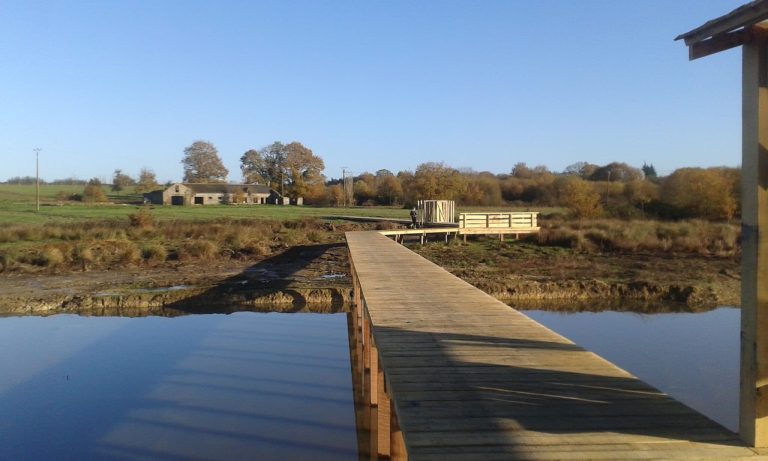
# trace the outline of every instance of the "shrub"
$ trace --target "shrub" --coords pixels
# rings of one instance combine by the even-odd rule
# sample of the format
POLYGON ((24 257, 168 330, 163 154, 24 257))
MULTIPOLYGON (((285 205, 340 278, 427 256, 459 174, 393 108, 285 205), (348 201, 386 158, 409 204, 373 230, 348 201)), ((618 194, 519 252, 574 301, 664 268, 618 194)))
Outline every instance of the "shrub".
POLYGON ((661 188, 661 201, 677 210, 677 217, 695 217, 714 220, 729 220, 733 218, 738 208, 738 194, 732 174, 726 168, 712 168, 708 169, 694 168, 682 168, 677 170, 664 181, 661 188))
POLYGON ((179 259, 191 259, 193 258, 203 260, 210 260, 215 258, 219 249, 218 245, 214 241, 199 239, 184 242, 178 250, 178 255, 179 259))
POLYGON ((135 213, 129 215, 130 225, 133 227, 143 229, 149 229, 153 228, 155 223, 154 218, 152 214, 148 208, 144 207, 135 213))
POLYGON ((87 264, 91 263, 95 260, 93 251, 90 245, 85 243, 82 243, 72 248, 72 258, 73 262, 80 265, 82 270, 85 271, 87 267, 87 264))
POLYGON ((101 183, 97 178, 94 178, 89 181, 84 190, 82 194, 82 201, 91 203, 95 202, 107 202, 107 197, 103 190, 101 183))
POLYGON ((63 252, 59 248, 55 247, 44 247, 38 254, 34 261, 37 265, 45 267, 55 267, 60 265, 65 262, 65 257, 63 252))
POLYGON ((116 262, 123 264, 129 265, 138 264, 142 259, 142 254, 138 247, 134 243, 129 241, 121 242, 116 255, 116 262))
POLYGON ((0 251, 0 271, 6 271, 12 268, 16 261, 16 254, 7 250, 3 250, 5 251, 0 251))
POLYGON ((168 253, 165 247, 160 244, 156 243, 151 243, 142 247, 141 252, 142 256, 145 261, 154 263, 159 262, 163 262, 166 260, 168 253))

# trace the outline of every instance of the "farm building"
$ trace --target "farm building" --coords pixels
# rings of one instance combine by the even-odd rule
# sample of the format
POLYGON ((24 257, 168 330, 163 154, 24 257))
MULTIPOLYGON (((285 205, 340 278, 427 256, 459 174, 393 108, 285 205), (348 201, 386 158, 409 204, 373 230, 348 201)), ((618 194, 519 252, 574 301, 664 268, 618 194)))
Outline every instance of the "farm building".
POLYGON ((163 190, 157 190, 145 195, 146 199, 152 203, 167 205, 194 205, 229 204, 273 204, 284 203, 284 199, 276 192, 265 185, 249 184, 235 184, 213 183, 204 184, 190 183, 176 183, 163 190))

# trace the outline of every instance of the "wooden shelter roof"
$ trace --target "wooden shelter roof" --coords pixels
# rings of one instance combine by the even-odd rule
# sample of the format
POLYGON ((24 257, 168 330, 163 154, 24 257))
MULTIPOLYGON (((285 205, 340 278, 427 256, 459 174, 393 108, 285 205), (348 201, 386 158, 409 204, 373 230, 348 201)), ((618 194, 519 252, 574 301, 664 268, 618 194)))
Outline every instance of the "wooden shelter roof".
POLYGON ((768 0, 755 0, 733 10, 727 14, 711 20, 700 26, 690 31, 677 36, 675 40, 683 40, 689 48, 689 59, 693 60, 748 43, 752 38, 752 26, 768 19, 768 0))

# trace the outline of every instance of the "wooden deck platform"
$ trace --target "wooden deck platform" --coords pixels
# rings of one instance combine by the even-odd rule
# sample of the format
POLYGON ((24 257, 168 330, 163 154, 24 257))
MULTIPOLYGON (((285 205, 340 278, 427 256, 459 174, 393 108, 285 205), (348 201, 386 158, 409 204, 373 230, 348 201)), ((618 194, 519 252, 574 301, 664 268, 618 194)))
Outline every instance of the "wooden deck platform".
POLYGON ((582 348, 376 232, 351 232, 346 235, 349 247, 366 365, 371 376, 370 403, 378 407, 378 453, 401 459, 420 460, 460 460, 669 459, 768 459, 765 455, 745 446, 733 433, 593 353, 582 348), (388 428, 391 437, 382 439, 388 428))

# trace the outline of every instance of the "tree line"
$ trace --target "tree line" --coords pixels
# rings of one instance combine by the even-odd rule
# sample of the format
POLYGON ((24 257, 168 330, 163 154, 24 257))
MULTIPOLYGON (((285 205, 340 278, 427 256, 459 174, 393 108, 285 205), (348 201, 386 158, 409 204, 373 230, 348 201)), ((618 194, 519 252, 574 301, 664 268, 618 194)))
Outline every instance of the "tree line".
MULTIPOLYGON (((497 174, 485 171, 480 172, 469 169, 457 169, 440 162, 423 162, 413 171, 407 170, 396 173, 386 169, 358 174, 345 184, 341 179, 328 179, 323 175, 324 163, 321 157, 299 142, 284 143, 277 141, 259 149, 248 149, 240 158, 242 181, 247 184, 263 184, 287 197, 303 197, 306 204, 325 206, 359 205, 411 206, 421 199, 449 199, 461 205, 496 207, 500 206, 561 207, 577 218, 615 217, 624 218, 656 217, 663 218, 701 218, 713 220, 729 220, 740 215, 740 168, 719 167, 711 168, 682 168, 665 177, 658 176, 653 165, 644 164, 640 169, 616 161, 602 166, 581 161, 570 165, 561 172, 554 172, 543 166, 530 167, 524 163, 516 163, 508 173, 497 174)), ((229 173, 213 144, 199 139, 185 148, 181 162, 183 167, 183 183, 207 183, 226 182, 229 173)), ((140 194, 161 188, 152 169, 143 168, 135 179, 118 168, 113 174, 111 188, 117 192, 131 187, 140 194)), ((85 184, 84 200, 101 201, 100 191, 101 183, 97 178, 86 181, 69 178, 48 184, 85 184)), ((17 177, 6 180, 10 184, 33 184, 35 177, 17 177)))
MULTIPOLYGON (((656 217, 673 219, 682 218, 701 218, 715 220, 730 220, 740 214, 740 169, 724 167, 708 168, 682 168, 665 177, 659 177, 651 164, 636 168, 617 162, 601 166, 580 162, 568 167, 562 172, 553 172, 543 166, 529 167, 524 163, 517 163, 509 173, 501 174, 456 169, 442 163, 428 162, 418 166, 415 171, 404 171, 394 174, 388 170, 379 170, 374 174, 367 172, 354 177, 351 201, 358 205, 399 205, 410 206, 420 199, 453 199, 459 204, 491 207, 508 205, 561 207, 577 218, 615 217, 622 218, 656 217)), ((327 205, 339 205, 344 202, 344 190, 340 181, 330 181, 326 186, 328 191, 323 199, 327 205)))

